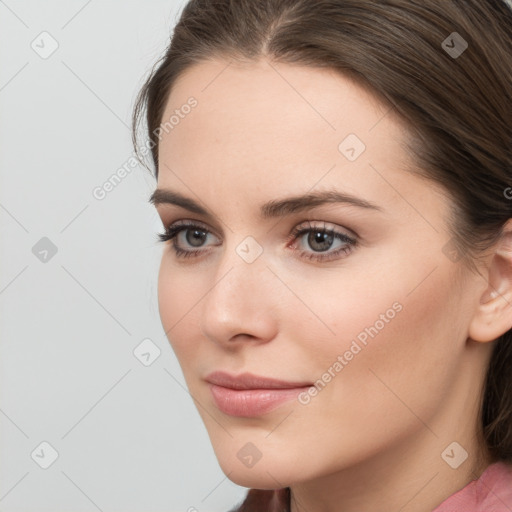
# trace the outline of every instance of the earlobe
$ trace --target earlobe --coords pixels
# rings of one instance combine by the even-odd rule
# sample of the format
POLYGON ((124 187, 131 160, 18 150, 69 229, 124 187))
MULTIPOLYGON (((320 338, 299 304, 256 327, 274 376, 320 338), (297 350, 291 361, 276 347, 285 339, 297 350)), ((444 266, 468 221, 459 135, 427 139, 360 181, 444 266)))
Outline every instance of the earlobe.
POLYGON ((502 295, 494 291, 489 292, 485 292, 489 297, 487 301, 480 304, 470 324, 468 335, 472 340, 480 342, 486 342, 493 341, 512 328, 512 296, 510 292, 502 295))
POLYGON ((474 315, 469 327, 469 336, 473 341, 484 342, 493 341, 512 328, 512 218, 504 224, 503 233, 495 250, 490 257, 490 261, 487 268, 487 286, 481 296, 474 315))

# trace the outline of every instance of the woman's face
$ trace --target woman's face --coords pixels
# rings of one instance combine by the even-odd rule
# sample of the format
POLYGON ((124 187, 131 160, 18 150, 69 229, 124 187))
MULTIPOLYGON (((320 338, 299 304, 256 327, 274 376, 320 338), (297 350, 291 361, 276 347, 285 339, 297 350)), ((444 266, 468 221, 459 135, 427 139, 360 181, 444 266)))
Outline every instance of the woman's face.
POLYGON ((329 70, 260 62, 243 65, 218 60, 200 63, 181 76, 172 92, 161 123, 175 117, 160 134, 158 189, 181 195, 198 208, 181 207, 155 195, 155 203, 164 226, 188 223, 173 240, 188 257, 175 253, 169 241, 163 249, 158 286, 160 317, 224 472, 240 486, 272 489, 332 473, 392 452, 405 458, 407 442, 437 462, 443 449, 456 439, 445 433, 445 424, 462 421, 469 403, 456 395, 467 389, 460 383, 468 362, 468 324, 485 282, 465 272, 451 250, 448 227, 449 200, 439 187, 411 173, 412 164, 402 145, 407 133, 393 116, 393 111, 346 78, 329 70), (214 393, 206 379, 215 370, 236 376, 246 373, 310 386, 297 390, 265 392, 258 401, 250 398, 256 392, 230 391, 214 393), (353 201, 310 200, 327 192, 348 195, 353 201), (288 397, 260 408, 267 397, 288 397))

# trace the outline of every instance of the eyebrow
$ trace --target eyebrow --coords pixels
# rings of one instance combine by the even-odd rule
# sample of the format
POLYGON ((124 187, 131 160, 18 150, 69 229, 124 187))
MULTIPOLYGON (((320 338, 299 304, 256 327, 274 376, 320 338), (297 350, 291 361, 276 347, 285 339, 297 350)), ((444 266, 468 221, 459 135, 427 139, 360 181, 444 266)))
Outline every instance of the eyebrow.
MULTIPOLYGON (((260 216, 264 219, 269 219, 279 217, 296 213, 325 204, 332 203, 340 203, 377 211, 384 211, 381 207, 368 201, 349 194, 336 191, 321 191, 283 198, 283 199, 269 201, 260 207, 260 216)), ((183 208, 191 212, 210 217, 214 217, 208 210, 204 208, 192 199, 184 196, 177 192, 167 189, 157 188, 150 196, 149 202, 156 206, 162 204, 172 204, 183 208)))

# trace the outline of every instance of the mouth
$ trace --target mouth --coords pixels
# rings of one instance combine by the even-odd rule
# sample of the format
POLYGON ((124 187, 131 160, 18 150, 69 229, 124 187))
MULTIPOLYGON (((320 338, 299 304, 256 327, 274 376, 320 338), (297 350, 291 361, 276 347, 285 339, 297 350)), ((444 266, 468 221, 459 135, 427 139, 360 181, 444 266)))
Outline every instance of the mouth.
POLYGON ((209 383, 227 388, 239 390, 250 389, 293 389, 307 387, 313 385, 311 382, 291 382, 273 378, 265 377, 246 372, 236 376, 230 374, 222 371, 215 371, 207 376, 205 379, 209 383))
POLYGON ((297 395, 311 387, 313 383, 301 382, 291 382, 245 373, 238 376, 233 376, 224 372, 214 372, 206 377, 215 404, 225 414, 238 417, 256 417, 270 412, 287 402, 295 399, 297 395))

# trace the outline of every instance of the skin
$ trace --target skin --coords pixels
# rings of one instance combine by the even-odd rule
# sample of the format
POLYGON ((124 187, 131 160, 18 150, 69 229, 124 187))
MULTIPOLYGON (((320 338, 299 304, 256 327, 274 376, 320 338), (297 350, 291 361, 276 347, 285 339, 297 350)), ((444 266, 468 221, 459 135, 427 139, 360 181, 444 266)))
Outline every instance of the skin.
MULTIPOLYGON (((194 96, 199 104, 160 140, 158 188, 171 189, 193 199, 212 212, 211 218, 168 203, 156 205, 164 227, 182 220, 196 221, 210 232, 197 247, 183 230, 176 241, 183 250, 203 250, 199 257, 178 258, 168 242, 164 243, 157 290, 161 319, 224 473, 240 486, 263 489, 292 487, 292 511, 375 511, 428 512, 480 474, 490 462, 478 438, 478 409, 484 377, 494 340, 512 326, 507 298, 511 279, 510 244, 482 259, 480 275, 447 257, 443 249, 451 238, 447 223, 451 199, 441 187, 414 174, 415 165, 403 147, 408 132, 388 107, 343 75, 327 70, 272 63, 264 59, 243 64, 221 60, 202 61, 181 75, 170 94, 163 120, 194 96), (291 381, 317 382, 364 329, 375 324, 396 302, 403 307, 305 406, 295 399, 260 417, 236 418, 217 409, 204 377, 216 369, 235 374, 246 372, 291 381), (275 219, 260 219, 259 208, 264 202, 298 194, 329 189, 347 192, 379 205, 381 212, 344 204, 327 204, 275 219), (335 240, 320 251, 306 233, 293 240, 288 237, 295 226, 309 226, 325 227, 357 237, 357 245, 327 262, 316 262, 299 254, 331 254, 346 243, 335 240), (357 135, 367 148, 355 161, 349 161, 337 147, 350 132, 357 135), (235 249, 248 236, 253 236, 264 252, 251 263, 245 262, 235 249), (440 455, 455 441, 469 454, 455 470, 440 455), (263 456, 252 468, 242 464, 236 453, 250 441, 263 456), (500 291, 497 298, 489 298, 492 290, 500 291)), ((454 457, 462 457, 460 448, 455 448, 454 457)))

